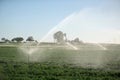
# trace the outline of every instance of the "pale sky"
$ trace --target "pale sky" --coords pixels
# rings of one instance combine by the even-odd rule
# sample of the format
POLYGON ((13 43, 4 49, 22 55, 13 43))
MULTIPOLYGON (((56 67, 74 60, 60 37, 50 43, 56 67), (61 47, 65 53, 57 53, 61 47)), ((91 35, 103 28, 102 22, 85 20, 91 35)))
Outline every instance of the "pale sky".
POLYGON ((86 42, 103 42, 107 41, 111 42, 115 42, 119 43, 120 39, 120 1, 118 0, 0 0, 0 38, 5 37, 9 39, 11 39, 14 37, 20 36, 26 38, 29 36, 32 36, 39 41, 43 37, 44 37, 43 42, 45 40, 50 40, 53 33, 54 32, 58 30, 60 30, 66 33, 67 33, 68 39, 74 39, 72 38, 78 37, 82 40, 86 42), (48 35, 47 33, 49 32, 50 35, 48 35), (45 35, 47 34, 46 38, 45 35), (66 19, 67 17, 67 21, 66 19))

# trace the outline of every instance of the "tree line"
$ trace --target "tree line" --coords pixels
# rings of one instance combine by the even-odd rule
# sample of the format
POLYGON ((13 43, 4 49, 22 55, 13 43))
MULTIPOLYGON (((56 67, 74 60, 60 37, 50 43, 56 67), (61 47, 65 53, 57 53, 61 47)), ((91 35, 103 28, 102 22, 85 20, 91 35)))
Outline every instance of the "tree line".
MULTIPOLYGON (((73 40, 71 40, 67 39, 67 34, 62 32, 63 31, 58 31, 54 33, 53 36, 54 42, 57 43, 64 44, 66 42, 75 43, 80 44, 78 43, 82 43, 84 42, 78 39, 80 38, 77 37, 73 40)), ((1 38, 2 41, 7 42, 18 42, 18 43, 23 41, 25 39, 22 37, 16 37, 14 38, 10 40, 9 40, 6 38, 1 38)), ((33 41, 37 42, 37 40, 33 40, 35 39, 31 36, 30 36, 25 40, 28 41, 33 41)))
MULTIPOLYGON (((18 43, 23 41, 25 39, 22 37, 15 37, 10 40, 6 38, 1 38, 2 41, 7 43, 8 42, 17 42, 18 43)), ((25 40, 28 41, 36 41, 36 42, 38 41, 34 40, 35 39, 31 36, 30 36, 25 40)))

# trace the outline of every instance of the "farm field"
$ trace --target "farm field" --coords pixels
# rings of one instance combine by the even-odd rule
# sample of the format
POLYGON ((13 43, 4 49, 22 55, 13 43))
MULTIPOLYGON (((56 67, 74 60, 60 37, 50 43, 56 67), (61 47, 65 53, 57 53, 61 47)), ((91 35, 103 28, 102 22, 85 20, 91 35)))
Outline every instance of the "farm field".
POLYGON ((120 80, 120 0, 0 0, 0 80, 120 80))
MULTIPOLYGON (((76 46, 80 48, 79 50, 66 49, 64 47, 66 46, 56 45, 52 45, 51 47, 47 45, 42 45, 42 47, 39 46, 37 51, 30 55, 26 54, 25 52, 20 49, 19 50, 19 46, 20 45, 14 44, 18 46, 0 46, 0 80, 120 80, 120 45, 103 45, 108 49, 106 50, 102 50, 100 49, 96 46, 82 45, 83 46, 78 45, 76 46)), ((21 47, 24 48, 27 50, 28 50, 31 48, 21 47)))

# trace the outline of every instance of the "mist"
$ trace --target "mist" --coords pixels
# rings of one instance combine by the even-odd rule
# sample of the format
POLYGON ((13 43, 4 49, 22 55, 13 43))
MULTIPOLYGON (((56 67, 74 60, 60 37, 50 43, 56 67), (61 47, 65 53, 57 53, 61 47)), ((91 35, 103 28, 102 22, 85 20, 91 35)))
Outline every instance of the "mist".
POLYGON ((97 6, 95 8, 94 6, 90 8, 83 8, 82 10, 74 12, 65 18, 59 23, 51 29, 46 33, 36 46, 30 47, 32 45, 22 45, 19 49, 30 56, 30 61, 37 61, 39 62, 44 61, 48 61, 56 62, 53 60, 57 60, 58 64, 60 60, 61 63, 72 64, 75 66, 89 67, 96 68, 104 68, 112 61, 111 65, 114 66, 114 61, 120 61, 120 55, 118 50, 119 46, 117 48, 116 46, 111 48, 109 47, 114 46, 111 44, 116 44, 116 45, 120 44, 120 11, 119 7, 120 7, 118 3, 110 1, 109 3, 105 3, 97 6), (66 43, 63 45, 58 45, 52 46, 48 44, 49 45, 41 45, 41 42, 54 42, 53 38, 53 34, 58 31, 62 31, 66 33, 67 35, 68 40, 71 40, 77 37, 85 43, 84 45, 76 45, 68 43, 66 43), (107 45, 107 46, 105 45, 106 43, 107 45), (90 44, 87 43, 92 43, 90 44), (56 48, 57 46, 57 50, 56 48))
POLYGON ((103 4, 100 4, 100 5, 87 8, 83 8, 82 10, 71 13, 70 15, 65 18, 59 23, 50 30, 51 31, 47 33, 42 40, 46 42, 51 42, 53 41, 53 37, 52 36, 55 32, 60 31, 62 31, 66 33, 67 35, 68 33, 67 38, 70 39, 70 40, 76 38, 74 37, 78 37, 85 42, 100 43, 113 43, 120 44, 120 26, 120 10, 119 1, 109 1, 103 4))

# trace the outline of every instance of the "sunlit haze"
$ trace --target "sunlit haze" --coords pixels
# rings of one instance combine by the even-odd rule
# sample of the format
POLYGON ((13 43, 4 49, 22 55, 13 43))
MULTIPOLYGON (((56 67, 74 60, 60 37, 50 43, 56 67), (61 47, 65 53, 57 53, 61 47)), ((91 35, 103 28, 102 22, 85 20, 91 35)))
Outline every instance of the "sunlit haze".
POLYGON ((11 39, 14 37, 20 36, 26 39, 28 36, 32 36, 37 40, 41 42, 44 41, 48 41, 52 42, 53 40, 53 36, 54 32, 58 31, 62 31, 67 34, 67 39, 71 40, 77 37, 81 40, 85 42, 100 43, 120 43, 120 1, 118 0, 69 0, 61 1, 51 0, 53 1, 45 0, 32 0, 24 0, 11 0, 13 1, 5 0, 1 0, 0 3, 0 38, 5 37, 9 39, 11 39))

